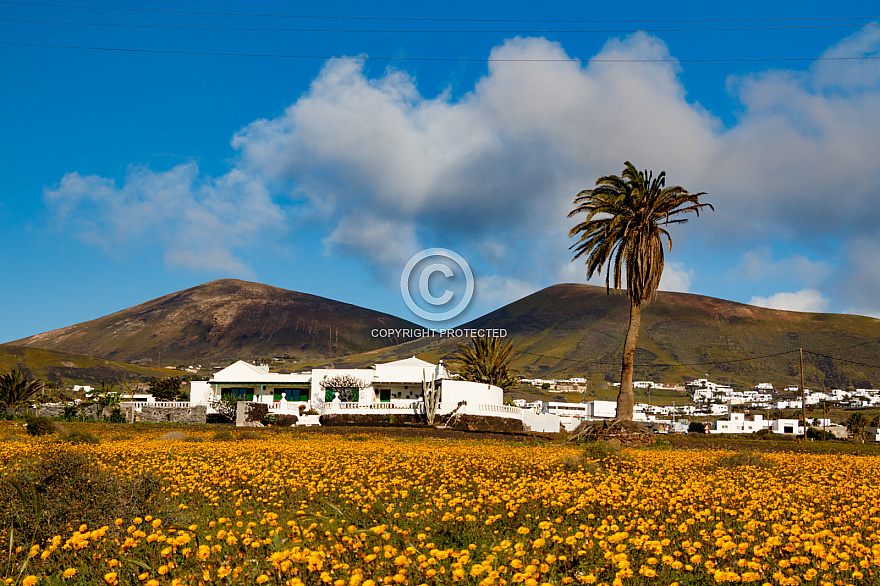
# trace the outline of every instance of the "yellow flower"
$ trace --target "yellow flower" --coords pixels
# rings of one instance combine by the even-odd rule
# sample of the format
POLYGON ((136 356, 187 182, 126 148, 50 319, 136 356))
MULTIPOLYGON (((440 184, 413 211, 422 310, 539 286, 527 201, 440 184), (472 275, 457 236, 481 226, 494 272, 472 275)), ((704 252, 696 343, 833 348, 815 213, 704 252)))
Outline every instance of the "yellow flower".
POLYGON ((24 586, 32 586, 37 583, 39 580, 38 576, 32 575, 28 575, 23 579, 22 584, 24 586))
POLYGON ((66 568, 62 574, 63 578, 68 578, 72 577, 77 574, 77 570, 74 568, 66 568))

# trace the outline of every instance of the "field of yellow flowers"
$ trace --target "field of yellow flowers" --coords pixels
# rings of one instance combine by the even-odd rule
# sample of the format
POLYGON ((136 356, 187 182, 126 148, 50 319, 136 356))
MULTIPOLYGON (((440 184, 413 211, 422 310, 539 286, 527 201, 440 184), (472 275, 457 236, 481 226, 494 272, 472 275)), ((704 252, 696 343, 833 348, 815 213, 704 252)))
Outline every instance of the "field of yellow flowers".
MULTIPOLYGON (((614 453, 563 444, 387 437, 378 432, 328 435, 302 431, 261 431, 246 439, 213 437, 209 427, 185 429, 192 441, 159 440, 168 429, 84 424, 79 427, 100 438, 100 443, 70 446, 51 436, 9 441, 16 432, 7 421, 0 424, 0 468, 8 497, 0 513, 0 572, 7 584, 146 584, 295 584, 374 586, 380 584, 702 584, 733 583, 791 585, 880 584, 880 457, 792 454, 736 454, 721 451, 637 449, 614 453), (68 527, 58 533, 29 539, 39 531, 15 522, 26 511, 39 522, 52 487, 23 481, 38 462, 75 456, 117 478, 153 478, 157 491, 131 515, 68 527)), ((77 502, 113 495, 71 494, 60 497, 77 502)))

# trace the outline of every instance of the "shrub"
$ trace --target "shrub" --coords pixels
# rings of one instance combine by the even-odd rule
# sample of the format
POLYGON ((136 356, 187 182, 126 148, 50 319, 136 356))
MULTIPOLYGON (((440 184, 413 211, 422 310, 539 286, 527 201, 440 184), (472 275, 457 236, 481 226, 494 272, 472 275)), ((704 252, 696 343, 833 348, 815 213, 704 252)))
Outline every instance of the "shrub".
POLYGON ((775 464, 760 454, 749 452, 736 452, 736 453, 721 457, 716 462, 716 467, 726 468, 730 469, 748 466, 767 469, 775 467, 775 464))
POLYGON ((73 421, 76 419, 78 411, 78 406, 75 404, 71 404, 63 406, 63 411, 61 415, 61 419, 68 422, 73 421))
POLYGON ((59 433, 59 441, 76 445, 79 444, 99 444, 100 442, 99 438, 89 433, 81 431, 75 431, 69 432, 63 431, 59 433))
POLYGON ((629 466, 629 461, 623 454, 619 444, 600 440, 585 442, 579 460, 579 464, 588 470, 604 469, 611 466, 618 466, 625 463, 629 466))
POLYGON ((705 434, 705 424, 701 422, 697 421, 690 421, 688 428, 688 433, 694 433, 705 434))
POLYGON ((228 422, 235 422, 236 418, 238 401, 226 399, 215 402, 213 405, 218 415, 228 422))
POLYGON ((184 432, 175 430, 164 434, 158 439, 161 441, 184 441, 189 437, 184 432))
POLYGON ((262 439, 260 435, 254 432, 248 431, 243 431, 238 434, 237 437, 238 440, 255 440, 262 439))
POLYGON ((231 431, 227 429, 221 429, 216 432, 211 439, 211 441, 234 441, 235 438, 231 431))
POLYGON ((28 416, 26 419, 26 431, 28 435, 35 436, 40 436, 54 433, 57 431, 54 423, 49 418, 40 416, 28 416))
POLYGON ((101 527, 110 519, 118 517, 129 518, 141 512, 145 505, 160 488, 159 481, 149 473, 127 478, 116 476, 82 455, 68 450, 62 450, 11 473, 0 482, 0 518, 7 519, 16 530, 12 533, 15 545, 25 546, 32 542, 39 543, 52 536, 69 533, 83 523, 91 527, 101 527))
POLYGON ((126 423, 127 421, 126 416, 122 414, 119 406, 117 404, 112 410, 108 420, 111 423, 126 423))
POLYGON ((587 459, 600 460, 608 458, 617 458, 620 456, 621 450, 620 446, 604 441, 597 441, 593 442, 586 442, 583 446, 582 456, 587 459))

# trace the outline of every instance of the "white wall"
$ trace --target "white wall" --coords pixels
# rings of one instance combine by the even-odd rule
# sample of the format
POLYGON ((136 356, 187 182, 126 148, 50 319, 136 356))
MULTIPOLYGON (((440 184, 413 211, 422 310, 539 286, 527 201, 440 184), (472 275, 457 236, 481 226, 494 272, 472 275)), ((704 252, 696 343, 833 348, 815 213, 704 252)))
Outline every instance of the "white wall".
POLYGON ((462 401, 475 404, 494 405, 503 405, 503 390, 497 386, 480 383, 450 379, 443 379, 441 386, 441 399, 443 403, 452 403, 456 404, 462 401))
POLYGON ((612 418, 616 416, 616 401, 602 401, 596 400, 588 403, 591 407, 589 414, 594 418, 612 418))
POLYGON ((211 399, 213 401, 213 390, 207 381, 190 381, 190 397, 189 401, 190 405, 207 405, 211 399))
POLYGON ((547 413, 539 415, 535 414, 532 410, 522 409, 522 421, 524 430, 528 431, 548 433, 556 433, 561 432, 562 418, 547 413))

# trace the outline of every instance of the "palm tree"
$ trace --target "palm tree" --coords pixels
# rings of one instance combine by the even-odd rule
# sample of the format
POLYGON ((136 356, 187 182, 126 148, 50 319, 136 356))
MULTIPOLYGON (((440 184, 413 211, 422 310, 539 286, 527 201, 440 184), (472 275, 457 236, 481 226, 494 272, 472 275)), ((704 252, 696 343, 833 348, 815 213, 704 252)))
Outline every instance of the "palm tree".
POLYGON ((458 349, 451 359, 459 368, 459 375, 463 380, 479 382, 494 385, 506 390, 517 385, 518 382, 510 368, 510 362, 514 359, 512 342, 508 340, 505 345, 503 338, 486 336, 471 338, 472 348, 463 343, 457 343, 458 349))
POLYGON ((580 191, 574 201, 574 208, 567 217, 586 213, 586 218, 571 229, 569 237, 579 236, 578 241, 570 247, 575 251, 572 261, 586 255, 587 279, 600 272, 606 264, 606 291, 622 289, 623 264, 625 265, 626 287, 631 303, 629 324, 623 350, 620 391, 618 395, 616 418, 620 420, 631 420, 633 416, 634 398, 632 385, 635 351, 638 338, 642 308, 647 305, 659 285, 664 265, 663 236, 671 249, 671 236, 661 225, 684 223, 689 221, 679 215, 692 212, 698 216, 703 207, 715 208, 711 204, 698 202, 702 192, 692 194, 680 186, 667 187, 665 170, 655 178, 651 171, 638 171, 628 160, 621 176, 611 175, 600 177, 596 182, 597 188, 580 191))
POLYGON ((0 376, 0 403, 4 403, 10 407, 15 407, 20 406, 26 403, 35 395, 43 390, 44 384, 42 380, 37 379, 29 383, 26 377, 20 370, 14 370, 0 376))
POLYGON ((844 423, 852 438, 863 443, 864 441, 864 436, 865 428, 869 426, 869 421, 862 413, 856 412, 851 415, 844 423))

